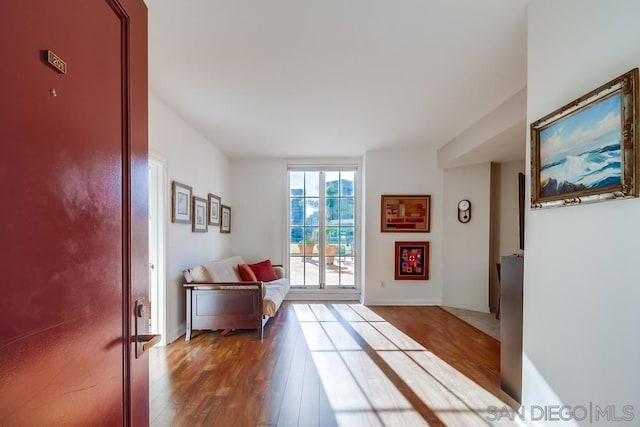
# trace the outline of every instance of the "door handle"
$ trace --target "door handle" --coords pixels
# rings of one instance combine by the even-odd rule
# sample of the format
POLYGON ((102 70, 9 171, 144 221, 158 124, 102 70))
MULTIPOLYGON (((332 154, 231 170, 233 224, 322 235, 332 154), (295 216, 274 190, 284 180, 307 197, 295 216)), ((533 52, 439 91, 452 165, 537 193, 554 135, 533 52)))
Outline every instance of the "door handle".
POLYGON ((142 352, 146 351, 161 341, 162 336, 159 334, 146 334, 144 335, 137 335, 136 340, 137 338, 137 344, 142 344, 142 352))
POLYGON ((134 327, 135 333, 131 340, 135 343, 136 352, 135 350, 135 357, 138 358, 142 356, 144 352, 148 350, 159 342, 161 341, 162 336, 159 334, 147 334, 145 329, 148 328, 147 319, 148 313, 146 307, 144 298, 140 298, 135 301, 135 323, 134 327))

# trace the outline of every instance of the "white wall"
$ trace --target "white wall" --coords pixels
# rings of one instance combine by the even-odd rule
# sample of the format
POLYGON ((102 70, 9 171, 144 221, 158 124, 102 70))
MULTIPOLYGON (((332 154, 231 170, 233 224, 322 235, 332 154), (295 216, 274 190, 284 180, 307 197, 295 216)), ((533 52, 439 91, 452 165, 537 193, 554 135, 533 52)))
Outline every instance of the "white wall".
POLYGON ((442 197, 442 171, 437 168, 435 150, 421 147, 383 151, 370 151, 365 154, 364 184, 366 221, 365 230, 366 239, 365 243, 364 300, 365 304, 404 304, 409 305, 440 304, 442 300, 442 197), (431 233, 380 233, 380 198, 382 194, 431 194, 431 233), (394 281, 394 271, 395 241, 423 241, 430 241, 430 277, 428 281, 394 281))
POLYGON ((232 210, 232 253, 240 255, 248 262, 253 263, 269 258, 274 264, 285 264, 286 210, 286 163, 280 159, 261 159, 233 159, 231 163, 231 192, 235 195, 232 210))
POLYGON ((478 165, 447 169, 444 172, 444 201, 442 206, 444 226, 443 261, 443 305, 484 312, 489 312, 488 292, 489 278, 490 202, 491 180, 491 167, 490 162, 478 165), (463 199, 468 199, 471 203, 471 221, 465 224, 459 222, 457 218, 457 203, 463 199))
POLYGON ((499 221, 499 256, 511 255, 515 253, 522 253, 519 247, 519 204, 518 181, 518 173, 525 173, 525 165, 524 161, 516 161, 518 162, 500 163, 500 198, 499 221))
MULTIPOLYGON (((209 192, 222 196, 222 203, 234 203, 230 199, 230 162, 224 154, 155 96, 150 93, 149 106, 149 152, 166 160, 168 168, 167 199, 169 203, 166 210, 170 222, 171 196, 171 181, 175 180, 193 187, 193 195, 206 198, 209 192)), ((166 271, 166 284, 167 342, 171 342, 185 332, 185 292, 182 286, 182 270, 201 263, 229 255, 231 235, 220 234, 218 228, 209 228, 208 233, 192 233, 190 224, 168 223, 166 271)))
MULTIPOLYGON (((640 367, 638 363, 640 351, 640 281, 638 277, 640 229, 640 198, 527 212, 525 252, 523 404, 538 405, 564 403, 570 405, 634 405, 635 426, 640 418, 640 367)), ((560 2, 552 0, 531 0, 528 15, 528 97, 527 122, 532 122, 617 76, 640 65, 640 3, 636 0, 567 0, 560 2)), ((619 416, 623 407, 617 406, 619 416)))

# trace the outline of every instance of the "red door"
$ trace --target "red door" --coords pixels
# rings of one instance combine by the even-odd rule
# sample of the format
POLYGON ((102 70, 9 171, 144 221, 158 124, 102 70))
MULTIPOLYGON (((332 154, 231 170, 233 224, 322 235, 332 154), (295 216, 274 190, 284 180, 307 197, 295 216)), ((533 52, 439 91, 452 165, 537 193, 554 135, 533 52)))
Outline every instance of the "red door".
POLYGON ((1 0, 0 49, 3 64, 0 68, 0 195, 0 355, 0 425, 148 425, 148 361, 146 357, 135 358, 134 332, 134 300, 147 296, 146 163, 147 146, 146 9, 142 0, 1 0), (60 72, 65 66, 58 60, 46 61, 44 50, 52 50, 66 65, 66 75, 60 72))

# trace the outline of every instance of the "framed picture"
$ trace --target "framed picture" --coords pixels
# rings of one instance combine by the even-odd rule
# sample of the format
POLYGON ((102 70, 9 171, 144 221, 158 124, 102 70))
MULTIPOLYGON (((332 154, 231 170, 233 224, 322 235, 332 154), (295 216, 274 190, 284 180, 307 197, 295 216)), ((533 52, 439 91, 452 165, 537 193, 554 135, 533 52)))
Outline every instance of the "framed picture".
POLYGON ((177 223, 191 223, 191 207, 192 187, 180 183, 172 180, 172 222, 177 223))
POLYGON ((639 151, 637 146, 638 122, 638 70, 637 68, 603 85, 531 124, 531 208, 538 208, 571 205, 617 198, 638 197, 638 181, 639 151))
POLYGON ((225 205, 221 205, 221 213, 220 232, 223 233, 230 233, 231 231, 231 209, 230 207, 225 205))
POLYGON ((381 232, 430 232, 430 195, 381 195, 381 232))
POLYGON ((429 280, 429 241, 417 241, 415 242, 395 242, 395 280, 429 280))
POLYGON ((207 207, 208 207, 206 199, 195 196, 193 196, 193 200, 192 207, 193 213, 192 232, 207 232, 208 230, 207 220, 208 216, 207 207))
POLYGON ((221 198, 213 194, 209 193, 208 196, 208 204, 209 210, 208 223, 209 225, 218 226, 220 225, 220 214, 221 198))

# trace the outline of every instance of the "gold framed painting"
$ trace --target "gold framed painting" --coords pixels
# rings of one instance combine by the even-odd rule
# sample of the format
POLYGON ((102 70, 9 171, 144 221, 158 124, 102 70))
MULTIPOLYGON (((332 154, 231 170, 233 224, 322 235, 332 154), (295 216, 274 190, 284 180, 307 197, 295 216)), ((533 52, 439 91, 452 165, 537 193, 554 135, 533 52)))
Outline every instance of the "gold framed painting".
POLYGON ((381 232, 430 232, 430 213, 431 195, 381 195, 381 232))
POLYGON ((639 196, 639 178, 638 121, 638 69, 636 68, 599 87, 531 124, 531 208, 540 208, 572 205, 639 196))

